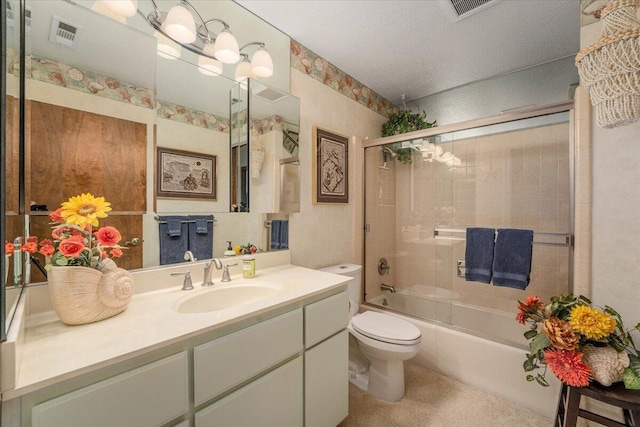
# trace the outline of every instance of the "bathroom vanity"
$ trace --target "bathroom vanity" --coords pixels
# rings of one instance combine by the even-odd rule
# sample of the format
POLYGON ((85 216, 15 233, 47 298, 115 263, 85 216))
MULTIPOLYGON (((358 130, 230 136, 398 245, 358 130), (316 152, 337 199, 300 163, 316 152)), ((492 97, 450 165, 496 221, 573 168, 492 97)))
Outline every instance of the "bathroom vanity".
POLYGON ((127 311, 110 319, 84 326, 65 326, 46 306, 46 298, 39 294, 47 287, 33 288, 25 300, 24 328, 15 342, 16 377, 14 386, 2 392, 2 426, 64 427, 159 426, 199 427, 212 426, 335 426, 346 417, 348 409, 348 337, 346 329, 348 314, 347 277, 289 265, 261 269, 259 257, 257 279, 243 280, 236 274, 228 284, 214 278, 215 286, 208 288, 200 287, 201 264, 189 264, 196 290, 181 292, 181 282, 168 274, 174 271, 185 271, 185 266, 157 269, 146 277, 135 277, 143 290, 155 288, 135 295, 127 311), (196 300, 216 300, 224 302, 201 304, 196 300), (155 282, 166 274, 166 280, 156 285, 147 281, 155 282))

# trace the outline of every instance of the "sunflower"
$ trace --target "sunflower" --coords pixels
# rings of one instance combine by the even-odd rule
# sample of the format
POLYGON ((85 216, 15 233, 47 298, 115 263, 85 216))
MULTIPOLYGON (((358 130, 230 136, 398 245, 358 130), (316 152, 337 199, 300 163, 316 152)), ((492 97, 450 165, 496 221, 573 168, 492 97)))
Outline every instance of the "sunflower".
POLYGON ((591 368, 582 362, 582 353, 574 350, 553 349, 549 349, 544 352, 544 360, 554 374, 562 381, 571 386, 578 387, 587 386, 591 378, 591 368))
POLYGON ((60 214, 67 224, 76 225, 84 228, 87 224, 96 227, 99 225, 98 218, 106 218, 111 210, 110 203, 105 201, 104 197, 95 197, 89 193, 84 193, 79 196, 71 197, 68 201, 61 204, 62 208, 60 214))
POLYGON ((588 338, 596 340, 607 337, 615 330, 616 322, 612 317, 595 309, 588 306, 579 305, 573 308, 569 316, 569 322, 574 330, 588 338))

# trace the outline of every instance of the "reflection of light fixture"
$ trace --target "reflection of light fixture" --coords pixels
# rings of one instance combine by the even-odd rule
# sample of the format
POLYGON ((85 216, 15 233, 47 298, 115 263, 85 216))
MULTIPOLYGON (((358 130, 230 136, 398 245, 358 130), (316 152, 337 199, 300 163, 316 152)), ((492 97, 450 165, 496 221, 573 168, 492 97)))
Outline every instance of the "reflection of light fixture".
POLYGON ((252 72, 251 67, 251 63, 249 62, 248 55, 241 53, 242 60, 238 64, 235 74, 235 81, 239 83, 244 81, 248 78, 252 78, 256 76, 252 72))
POLYGON ((214 49, 214 44, 209 43, 204 46, 203 51, 212 56, 200 56, 198 59, 198 66, 200 72, 206 75, 213 76, 222 74, 223 68, 222 64, 219 60, 212 58, 214 49))
POLYGON ((444 164, 452 170, 455 166, 461 166, 461 159, 454 155, 449 151, 443 152, 444 151, 441 146, 436 145, 432 143, 427 143, 420 148, 420 152, 422 153, 423 157, 423 161, 431 162, 434 160, 444 164))
POLYGON ((118 15, 126 17, 131 17, 135 15, 137 11, 137 0, 102 0, 102 4, 110 10, 118 15))
POLYGON ((155 31, 154 34, 158 41, 157 54, 161 57, 167 59, 173 60, 179 58, 181 54, 181 46, 165 35, 159 31, 155 31))
MULTIPOLYGON (((263 42, 251 42, 239 49, 237 41, 230 31, 229 26, 225 21, 218 19, 210 19, 205 21, 200 14, 188 0, 181 0, 166 13, 159 10, 155 0, 151 0, 154 10, 146 16, 147 21, 157 32, 190 51, 201 56, 198 62, 201 72, 211 75, 218 75, 222 73, 222 63, 230 64, 237 63, 241 57, 240 51, 250 45, 256 45, 260 46, 259 50, 254 54, 251 63, 252 74, 261 77, 270 77, 273 73, 273 61, 263 42), (213 33, 209 28, 214 24, 221 24, 224 28, 218 33, 213 33)), ((137 0, 101 0, 109 9, 121 15, 131 16, 137 12, 137 0)), ((176 57, 180 56, 180 51, 166 42, 158 34, 159 44, 159 55, 176 57)))

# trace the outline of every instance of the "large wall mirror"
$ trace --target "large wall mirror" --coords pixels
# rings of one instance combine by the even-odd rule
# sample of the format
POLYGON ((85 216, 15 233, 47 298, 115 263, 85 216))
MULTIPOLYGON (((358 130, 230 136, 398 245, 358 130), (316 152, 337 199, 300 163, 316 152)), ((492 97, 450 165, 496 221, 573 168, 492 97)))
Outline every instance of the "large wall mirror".
MULTIPOLYGON (((234 98, 240 109, 249 107, 248 81, 241 86, 235 80, 236 64, 224 65, 222 75, 205 74, 197 67, 199 56, 185 49, 159 56, 157 35, 144 17, 154 9, 151 1, 139 0, 137 15, 125 19, 110 14, 98 0, 5 0, 14 13, 12 25, 7 25, 5 132, 7 155, 3 159, 6 169, 5 240, 27 234, 43 238, 50 233, 48 214, 69 197, 84 192, 90 192, 111 202, 113 210, 106 221, 120 230, 129 248, 117 264, 130 269, 160 265, 158 217, 165 215, 214 214, 213 256, 222 256, 229 240, 235 243, 263 242, 265 209, 248 209, 251 185, 250 168, 250 144, 231 145, 234 98), (158 171, 156 166, 157 148, 200 155, 216 159, 212 177, 206 176, 215 186, 215 197, 157 197, 158 171), (26 62, 24 83, 25 99, 24 201, 20 203, 19 188, 20 170, 19 101, 20 7, 25 7, 26 23, 24 50, 26 62), (243 197, 248 208, 238 209, 243 197)), ((226 21, 241 46, 253 42, 264 43, 273 60, 275 73, 259 82, 280 93, 287 93, 289 88, 289 37, 231 1, 193 1, 194 5, 205 19, 217 18, 226 21)), ((6 286, 2 290, 7 311, 19 293, 19 284, 42 282, 45 276, 19 252, 20 263, 13 256, 4 272, 6 286)), ((254 122, 253 113, 238 111, 249 134, 254 122)), ((167 12, 176 1, 156 0, 159 9, 167 12)), ((251 46, 243 51, 250 56, 257 50, 251 46)), ((261 191, 278 192, 279 184, 275 182, 273 188, 261 191)), ((294 137, 296 122, 289 127, 294 137)))

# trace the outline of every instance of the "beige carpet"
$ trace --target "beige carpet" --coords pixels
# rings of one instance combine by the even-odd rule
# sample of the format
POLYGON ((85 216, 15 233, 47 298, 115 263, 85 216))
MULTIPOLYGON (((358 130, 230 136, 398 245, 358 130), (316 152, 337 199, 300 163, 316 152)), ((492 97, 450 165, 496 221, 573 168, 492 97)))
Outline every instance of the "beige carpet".
POLYGON ((552 426, 552 420, 512 403, 424 368, 414 363, 405 363, 405 379, 406 392, 404 398, 397 402, 386 402, 375 398, 350 384, 349 399, 349 415, 338 427, 387 427, 391 426, 408 427, 544 427, 552 426))

